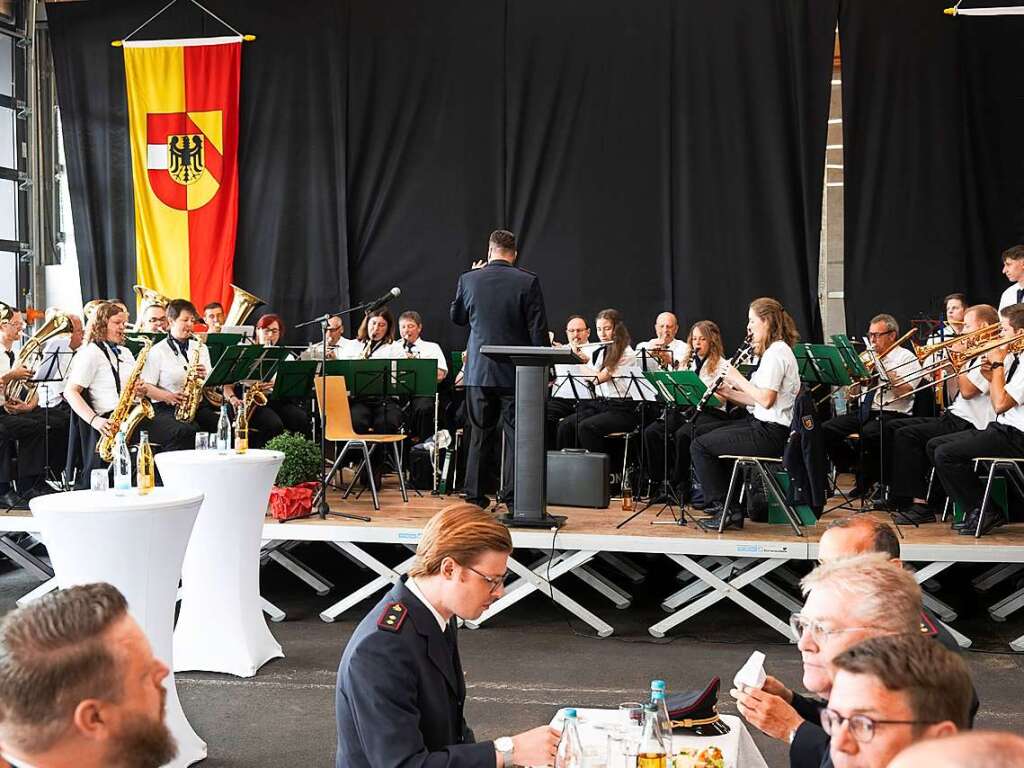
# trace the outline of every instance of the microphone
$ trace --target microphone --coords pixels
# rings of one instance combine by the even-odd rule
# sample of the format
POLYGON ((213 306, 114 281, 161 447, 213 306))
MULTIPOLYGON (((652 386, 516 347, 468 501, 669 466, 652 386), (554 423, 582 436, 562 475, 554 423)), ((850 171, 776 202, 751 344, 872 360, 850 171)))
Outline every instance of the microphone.
POLYGON ((366 312, 370 312, 378 309, 401 295, 401 291, 398 287, 394 287, 377 299, 371 302, 366 309, 366 312))

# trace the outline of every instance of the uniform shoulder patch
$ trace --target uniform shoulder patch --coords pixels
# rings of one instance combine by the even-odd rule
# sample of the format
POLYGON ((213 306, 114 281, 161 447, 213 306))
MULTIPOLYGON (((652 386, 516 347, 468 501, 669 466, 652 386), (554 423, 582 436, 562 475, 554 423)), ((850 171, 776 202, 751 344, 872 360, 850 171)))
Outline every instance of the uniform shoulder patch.
POLYGON ((391 632, 398 632, 403 624, 408 612, 405 606, 400 602, 392 602, 387 604, 377 623, 378 629, 391 632))
POLYGON ((922 613, 921 616, 920 627, 922 635, 926 637, 936 637, 938 634, 938 629, 927 614, 922 613))

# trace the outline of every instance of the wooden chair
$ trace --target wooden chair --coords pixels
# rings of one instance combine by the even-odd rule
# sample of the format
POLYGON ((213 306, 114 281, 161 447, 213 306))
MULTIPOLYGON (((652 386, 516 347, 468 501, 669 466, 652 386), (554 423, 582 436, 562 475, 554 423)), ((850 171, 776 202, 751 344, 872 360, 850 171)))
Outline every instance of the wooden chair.
POLYGON ((344 446, 332 466, 327 479, 328 484, 340 467, 349 449, 361 449, 369 481, 375 510, 380 510, 378 494, 373 474, 371 458, 373 451, 378 445, 387 444, 391 446, 400 484, 403 501, 408 503, 408 498, 402 470, 400 444, 407 438, 403 434, 364 434, 356 433, 353 426, 349 403, 347 387, 344 376, 328 376, 323 379, 318 377, 315 381, 315 387, 318 406, 325 417, 325 439, 334 442, 344 442, 344 446), (324 381, 326 381, 326 399, 324 395, 324 381))

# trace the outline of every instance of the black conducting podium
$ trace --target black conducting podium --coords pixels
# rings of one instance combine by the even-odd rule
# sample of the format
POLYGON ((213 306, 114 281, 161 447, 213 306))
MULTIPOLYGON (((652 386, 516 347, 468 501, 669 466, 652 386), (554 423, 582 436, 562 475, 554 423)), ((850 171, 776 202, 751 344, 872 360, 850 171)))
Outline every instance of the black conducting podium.
POLYGON ((546 452, 544 423, 549 367, 556 364, 578 364, 580 360, 567 348, 485 345, 479 351, 494 361, 512 363, 516 366, 515 389, 515 436, 514 495, 511 513, 501 519, 508 526, 535 527, 561 526, 565 517, 547 515, 546 510, 546 452))

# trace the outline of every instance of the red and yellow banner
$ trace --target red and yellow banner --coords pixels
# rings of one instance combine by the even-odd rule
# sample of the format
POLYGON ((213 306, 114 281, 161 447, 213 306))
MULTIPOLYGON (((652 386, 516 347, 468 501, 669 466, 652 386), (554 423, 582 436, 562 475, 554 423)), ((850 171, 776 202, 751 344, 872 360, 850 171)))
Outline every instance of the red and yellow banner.
POLYGON ((135 203, 137 282, 170 297, 188 298, 201 309, 207 302, 220 301, 226 306, 230 303, 238 207, 238 179, 237 150, 241 37, 161 41, 125 42, 124 46, 135 203))

